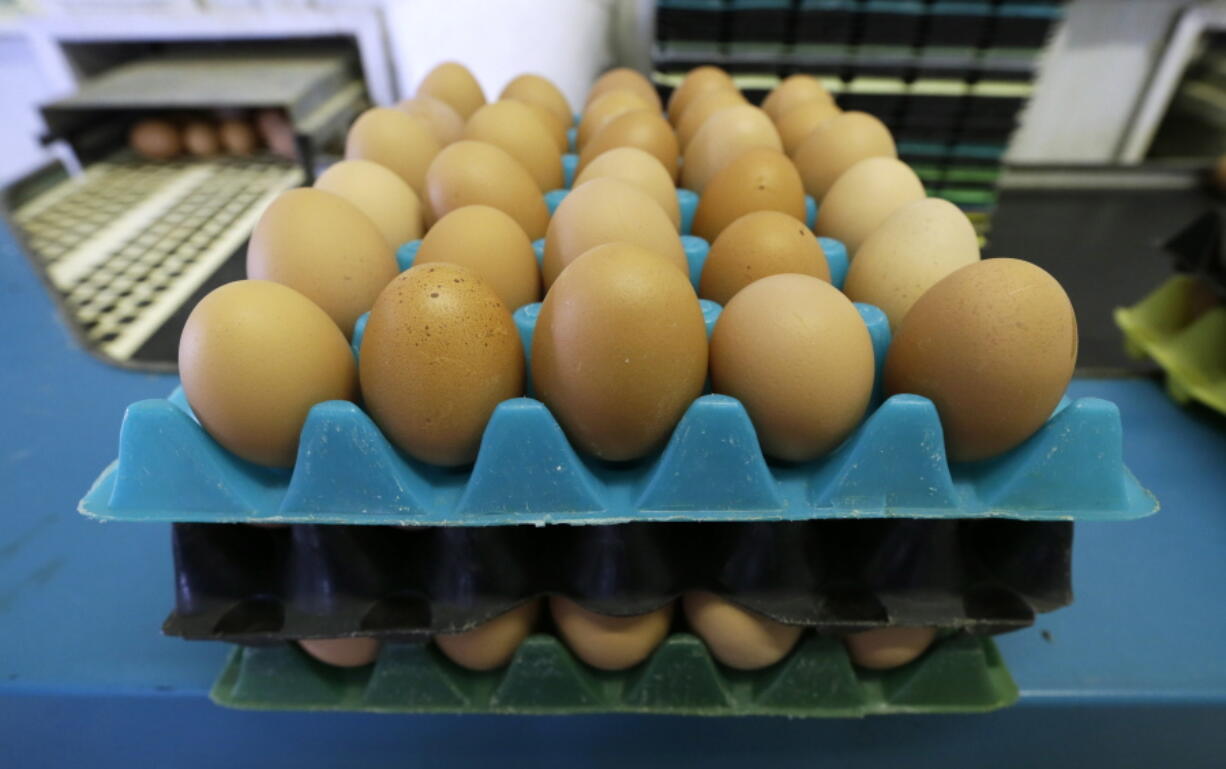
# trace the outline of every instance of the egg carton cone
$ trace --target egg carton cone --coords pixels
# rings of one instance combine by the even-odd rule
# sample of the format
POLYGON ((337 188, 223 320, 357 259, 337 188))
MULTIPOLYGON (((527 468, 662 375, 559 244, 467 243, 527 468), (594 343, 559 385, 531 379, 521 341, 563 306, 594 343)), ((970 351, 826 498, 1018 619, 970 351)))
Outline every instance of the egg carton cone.
POLYGON ((756 523, 641 523, 610 526, 494 527, 387 527, 312 525, 265 528, 240 525, 174 524, 175 607, 162 629, 168 634, 192 639, 263 643, 279 640, 362 636, 418 640, 469 630, 532 599, 548 595, 563 595, 590 611, 611 616, 635 616, 655 611, 687 591, 706 590, 781 623, 840 633, 897 625, 963 629, 978 635, 1006 632, 1033 624, 1036 613, 1059 609, 1073 601, 1070 579, 1073 523, 1004 520, 875 519, 756 523))
POLYGON ((1115 321, 1124 334, 1126 350, 1135 358, 1150 358, 1165 371, 1168 394, 1180 404, 1193 400, 1226 415, 1226 303, 1220 300, 1206 308, 1205 301, 1208 291, 1201 277, 1193 275, 1175 275, 1134 306, 1115 309, 1115 321))
POLYGON ((409 713, 536 714, 626 713, 709 716, 771 715, 793 717, 853 717, 899 713, 983 713, 1013 704, 1019 696, 1017 687, 991 639, 954 635, 942 639, 913 663, 888 671, 870 671, 854 667, 837 638, 806 635, 786 659, 763 671, 735 671, 714 661, 700 639, 682 632, 668 637, 645 662, 625 672, 596 671, 579 661, 552 635, 539 634, 526 638, 507 667, 486 673, 466 670, 449 661, 432 646, 414 643, 385 644, 375 664, 356 669, 328 667, 289 645, 236 648, 210 694, 214 703, 233 708, 264 710, 327 710, 409 713))

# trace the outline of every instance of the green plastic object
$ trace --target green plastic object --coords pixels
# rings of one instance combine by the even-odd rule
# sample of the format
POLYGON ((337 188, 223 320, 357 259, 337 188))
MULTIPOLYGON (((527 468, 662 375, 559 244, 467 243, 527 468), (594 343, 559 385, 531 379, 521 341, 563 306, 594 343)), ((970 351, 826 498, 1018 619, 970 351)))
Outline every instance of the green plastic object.
POLYGON ((1226 305, 1219 302, 1215 307, 1204 309, 1212 301, 1207 290, 1193 275, 1175 275, 1133 307, 1115 309, 1115 321, 1124 334, 1126 351, 1136 358, 1151 358, 1165 371, 1168 392, 1179 404, 1194 400, 1226 415, 1226 305))
POLYGON ((854 668, 838 638, 807 634, 787 658, 766 670, 750 672, 731 670, 713 660, 700 638, 679 632, 667 639, 643 664, 624 672, 600 672, 578 661, 555 636, 540 634, 527 637, 506 669, 489 672, 468 671, 449 661, 433 645, 418 643, 386 644, 374 665, 356 669, 333 668, 314 660, 293 645, 236 648, 210 694, 214 702, 227 707, 267 710, 332 710, 415 713, 574 714, 614 712, 714 716, 771 715, 794 717, 852 717, 897 713, 968 713, 992 711, 1015 703, 1019 691, 991 639, 958 633, 944 638, 919 659, 898 669, 881 672, 854 668))

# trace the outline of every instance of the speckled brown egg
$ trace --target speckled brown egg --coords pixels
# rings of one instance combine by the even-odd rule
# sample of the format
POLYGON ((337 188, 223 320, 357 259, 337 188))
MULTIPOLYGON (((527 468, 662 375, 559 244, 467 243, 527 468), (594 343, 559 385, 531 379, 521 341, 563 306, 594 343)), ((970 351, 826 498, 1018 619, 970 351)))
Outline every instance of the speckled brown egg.
POLYGON ((589 181, 569 193, 555 211, 547 229, 542 266, 544 285, 548 290, 564 269, 582 254, 598 245, 617 242, 635 244, 667 260, 683 275, 688 275, 688 265, 678 233, 671 221, 655 201, 636 187, 617 179, 606 177, 589 181))
POLYGON ((563 596, 550 596, 551 613, 559 634, 574 654, 585 663, 598 669, 611 671, 628 669, 644 661, 666 637, 675 607, 672 602, 648 614, 629 616, 610 616, 591 611, 563 596))
POLYGON ((766 113, 776 120, 793 108, 810 101, 833 103, 833 98, 820 79, 811 75, 797 73, 788 77, 771 91, 763 102, 762 107, 766 113))
POLYGON ((944 431, 947 453, 953 461, 983 460, 1005 452, 1025 441, 1047 421, 1066 390, 1076 363, 1078 345, 1077 324, 1071 303, 1059 283, 1040 267, 1022 260, 997 258, 975 262, 954 272, 931 287, 914 304, 898 326, 884 366, 884 388, 889 393, 915 393, 931 399, 936 406, 944 431))
POLYGON ((804 627, 785 624, 749 610, 709 592, 695 591, 683 594, 682 603, 686 620, 695 633, 704 641, 713 656, 724 665, 739 670, 756 670, 773 665, 788 654, 800 638, 804 627))
POLYGON ((486 671, 498 669, 508 664, 523 641, 531 632, 539 617, 542 603, 541 599, 533 599, 477 626, 470 630, 449 634, 435 635, 435 643, 448 659, 469 670, 486 671))
POLYGON ((455 209, 440 219, 424 237, 415 258, 415 265, 437 262, 447 262, 471 269, 492 288, 511 310, 539 300, 541 292, 540 271, 531 242, 518 224, 507 214, 491 206, 474 205, 455 209))
POLYGON ((843 173, 861 160, 871 157, 897 157, 893 136, 880 120, 864 112, 847 111, 815 125, 808 135, 790 154, 802 178, 806 191, 821 203, 829 189, 843 173))
POLYGON ((633 185, 647 194, 658 203, 679 231, 680 225, 680 209, 673 178, 656 157, 636 147, 618 147, 604 152, 591 160, 575 178, 573 186, 577 188, 589 181, 599 178, 615 178, 633 185))
POLYGON ((640 110, 651 110, 650 104, 634 91, 618 90, 606 93, 589 103, 581 117, 576 131, 576 145, 581 151, 603 126, 623 113, 640 110))
POLYGON ((414 458, 434 465, 457 466, 473 462, 486 424, 498 403, 523 394, 524 357, 512 314, 490 286, 465 267, 443 263, 417 265, 398 276, 380 295, 371 311, 361 345, 360 364, 361 389, 368 412, 392 442, 414 458))
POLYGON ((528 171, 503 149, 487 143, 465 140, 451 144, 439 153, 426 174, 426 197, 429 203, 429 211, 438 218, 457 208, 472 205, 489 205, 510 215, 533 241, 544 236, 550 217, 540 189, 528 171))
POLYGON ((561 157, 550 133, 533 110, 526 105, 510 100, 484 105, 472 114, 465 126, 463 138, 489 143, 502 148, 528 170, 539 188, 543 191, 561 188, 564 184, 561 157))
POLYGON ((580 154, 579 169, 585 168, 592 160, 611 149, 619 147, 635 147, 651 154, 669 171, 671 177, 675 180, 679 172, 679 147, 675 134, 665 119, 656 113, 644 109, 624 113, 604 124, 585 146, 580 154))
POLYGON ((874 380, 874 354, 868 330, 853 304, 830 283, 809 275, 781 274, 760 279, 738 292, 726 305, 715 326, 710 345, 711 380, 714 391, 739 399, 751 418, 764 453, 778 459, 800 462, 814 459, 837 447, 860 423, 868 404, 874 380))
POLYGON ((755 148, 743 153, 723 169, 709 182, 696 210, 691 230, 693 234, 713 242, 728 225, 750 212, 761 210, 779 211, 801 221, 805 218, 804 192, 799 176, 791 162, 780 152, 767 148, 755 148))
POLYGON ((785 152, 792 155, 817 126, 841 113, 839 107, 832 102, 816 100, 796 106, 776 118, 776 126, 779 132, 785 152))
POLYGON ((173 124, 168 121, 157 119, 146 119, 133 124, 129 132, 129 144, 134 151, 145 158, 156 160, 166 160, 182 153, 183 147, 181 134, 173 124))
POLYGON ((380 164, 398 174, 419 196, 423 195, 425 174, 441 147, 427 121, 396 109, 376 107, 363 112, 349 130, 345 148, 345 159, 364 159, 380 164))
POLYGON ((357 390, 356 371, 348 344, 329 316, 303 295, 281 284, 247 279, 223 285, 206 295, 190 313, 180 338, 178 359, 184 392, 201 425, 220 444, 238 456, 260 465, 290 467, 295 461, 300 433, 311 406, 330 400, 353 400, 357 390))
POLYGON ((697 132, 685 151, 681 177, 681 186, 699 193, 704 191, 707 183, 726 166, 747 150, 760 147, 782 151, 782 144, 777 131, 767 114, 758 108, 747 105, 740 105, 721 110, 710 117, 697 132))
POLYGON ((897 210, 866 238, 854 255, 843 289, 852 301, 875 305, 885 312, 892 328, 896 328, 911 307, 923 293, 953 271, 979 260, 978 237, 971 222, 958 207, 943 199, 929 198, 906 204, 897 210))
POLYGON ((640 247, 625 243, 610 243, 585 252, 562 273, 546 295, 538 319, 532 348, 532 376, 537 392, 580 450, 606 460, 622 461, 642 457, 662 445, 693 400, 701 394, 707 367, 707 339, 700 305, 687 277, 671 263, 640 247))
POLYGON ((839 240, 846 246, 849 254, 855 254, 863 242, 897 210, 907 204, 925 198, 925 189, 916 174, 903 162, 891 157, 873 157, 861 161, 846 171, 830 188, 820 206, 814 230, 818 235, 839 240))
POLYGON ((351 334, 358 317, 370 309, 379 293, 399 272, 393 251, 374 222, 348 201, 334 194, 313 188, 298 188, 281 193, 266 209, 252 232, 247 251, 247 274, 250 278, 275 281, 293 288, 313 301, 327 313, 346 336, 351 334))
POLYGON ((465 66, 456 62, 443 62, 432 69, 418 85, 416 95, 426 95, 440 100, 452 107, 463 120, 466 120, 487 101, 477 80, 465 66))
POLYGON ((507 83, 500 95, 499 99, 512 99, 544 108, 556 117, 566 128, 573 120, 573 111, 565 96, 552 81, 542 76, 534 74, 521 74, 507 83))
POLYGON ((725 228, 712 245, 702 272, 699 291, 701 297, 724 305, 744 287, 766 276, 785 273, 809 275, 830 282, 830 274, 828 265, 820 244, 811 231, 799 220, 781 212, 765 210, 746 214, 725 228))
POLYGON ((691 70, 669 97, 667 108, 668 117, 672 125, 676 126, 689 105, 703 94, 719 90, 737 90, 733 80, 725 71, 718 67, 707 65, 691 70))
POLYGON ((616 90, 630 90, 641 96, 655 112, 660 113, 663 109, 658 93, 649 80, 640 73, 632 69, 622 67, 607 71, 600 76, 593 84, 588 93, 587 101, 590 105, 596 98, 608 92, 616 90))
POLYGON ((678 121, 676 130, 681 150, 685 151, 702 125, 716 113, 724 109, 749 104, 740 91, 734 90, 716 90, 704 93, 694 98, 678 121))
POLYGON ((397 104, 396 108, 412 116, 420 118, 426 121, 440 146, 445 146, 460 139, 464 128, 464 121, 450 105, 438 99, 423 94, 413 98, 403 100, 397 104))
POLYGON ((420 202, 415 192, 401 177, 379 164, 364 160, 345 160, 334 164, 321 174, 313 186, 344 198, 368 216, 384 236, 390 248, 395 249, 407 242, 421 237, 423 227, 420 202))

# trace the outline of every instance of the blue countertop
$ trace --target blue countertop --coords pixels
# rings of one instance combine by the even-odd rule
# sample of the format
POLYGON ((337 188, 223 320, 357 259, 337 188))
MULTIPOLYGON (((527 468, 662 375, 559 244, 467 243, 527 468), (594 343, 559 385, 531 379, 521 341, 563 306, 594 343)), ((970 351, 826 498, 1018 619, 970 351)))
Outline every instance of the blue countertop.
POLYGON ((513 756, 535 766, 625 766, 627 762, 728 766, 765 761, 770 765, 889 766, 921 756, 943 766, 1052 766, 1150 766, 1175 757, 1182 766, 1219 765, 1226 752, 1226 600, 1226 420, 1200 408, 1179 408, 1150 380, 1077 380, 1071 393, 1115 400, 1124 416, 1127 464, 1164 505, 1160 514, 1139 522, 1080 524, 1076 534, 1073 607, 1040 617, 1035 627, 997 639, 1023 694, 1018 706, 991 715, 871 718, 863 721, 790 721, 779 719, 692 719, 627 716, 541 717, 471 717, 237 712, 212 706, 206 695, 228 649, 222 645, 165 638, 157 632, 172 602, 169 530, 164 524, 101 524, 77 516, 75 503, 113 456, 123 409, 133 400, 166 395, 175 379, 126 371, 98 362, 75 345, 12 239, 0 230, 0 490, 0 767, 78 765, 85 755, 93 766, 218 766, 225 760, 305 767, 377 765, 484 765, 513 756))

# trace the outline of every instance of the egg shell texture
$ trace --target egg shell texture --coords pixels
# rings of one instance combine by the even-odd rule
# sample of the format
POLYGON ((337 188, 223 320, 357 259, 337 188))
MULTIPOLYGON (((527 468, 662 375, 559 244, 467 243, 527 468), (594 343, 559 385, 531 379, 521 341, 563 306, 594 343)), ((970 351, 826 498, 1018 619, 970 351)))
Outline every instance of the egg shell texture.
POLYGON ((634 92, 644 99, 655 112, 659 113, 663 111, 663 106, 656 89, 647 78, 635 70, 623 67, 610 70, 604 73, 593 83, 588 95, 588 104, 592 103, 597 97, 607 92, 615 90, 629 90, 634 92))
POLYGON ((395 173, 373 162, 364 160, 346 160, 333 164, 316 180, 314 187, 344 198, 369 217, 383 235, 391 249, 395 249, 407 242, 421 237, 423 227, 420 201, 414 190, 395 173))
POLYGON ((621 147, 634 147, 644 150, 656 158, 668 171, 674 181, 679 171, 679 147, 675 134, 665 119, 656 113, 645 110, 636 110, 621 114, 604 124, 585 146, 580 154, 579 169, 583 169, 597 157, 610 149, 621 147))
POLYGON ((424 188, 424 178, 427 170, 440 149, 440 144, 429 124, 423 119, 393 108, 376 107, 364 112, 350 128, 346 141, 345 158, 370 160, 395 172, 420 196, 424 188))
POLYGON ((707 92, 695 97, 677 122, 676 129, 681 149, 686 150, 699 130, 708 119, 721 110, 735 106, 748 105, 748 102, 740 91, 732 89, 723 89, 707 92))
POLYGON ((462 119, 467 120, 469 116, 487 102, 478 82, 467 68, 456 62, 443 62, 432 69, 418 85, 416 95, 426 95, 440 100, 452 107, 462 119))
POLYGON ((697 132, 685 151, 681 180, 682 187, 701 193, 712 178, 744 152, 757 147, 765 147, 781 152, 782 144, 777 131, 770 119, 761 109, 747 105, 739 105, 720 110, 709 118, 697 132))
POLYGON ((723 231, 712 245, 702 272, 699 291, 701 297, 724 305, 740 290, 757 280, 774 274, 791 273, 809 275, 830 282, 830 271, 819 241, 803 223, 794 217, 775 211, 757 211, 739 218, 723 231))
POLYGON ((549 213, 540 189, 528 171, 503 149, 485 142, 464 140, 452 144, 442 150, 431 164, 426 175, 427 220, 433 215, 435 221, 456 208, 477 204, 495 207, 511 216, 532 240, 544 237, 549 221, 549 213))
POLYGON ((453 210, 437 222, 422 240, 414 261, 415 265, 437 262, 448 262, 470 269, 491 287, 508 308, 517 308, 539 300, 541 292, 540 271, 531 242, 516 222, 502 211, 488 206, 474 205, 453 210))
POLYGON ((563 174, 561 157, 554 140, 541 120, 531 108, 518 102, 508 100, 483 106, 470 117, 465 127, 463 138, 486 142, 502 148, 528 170, 539 188, 544 191, 563 187, 563 174))
POLYGON ((713 243, 725 228, 746 214, 760 210, 772 210, 779 211, 801 221, 806 217, 804 192, 799 175, 786 156, 774 149, 760 147, 746 151, 722 169, 708 184, 695 212, 691 227, 692 233, 713 243))
POLYGON ((802 178, 806 192, 821 203, 830 188, 843 173, 861 160, 871 157, 897 157, 896 146, 888 128, 877 118, 867 113, 848 110, 814 126, 807 136, 790 154, 802 178))
POLYGON ((690 71, 681 83, 670 95, 667 107, 667 113, 670 121, 675 127, 690 104, 703 94, 720 90, 736 90, 735 84, 725 71, 717 67, 708 65, 698 67, 690 71))
POLYGON ((922 200, 926 194, 922 183, 913 171, 903 162, 891 157, 873 157, 861 161, 846 171, 830 189, 820 205, 814 228, 816 234, 841 241, 853 257, 863 242, 897 210, 910 202, 922 200))
POLYGON ((680 230, 680 206, 673 178, 656 157, 636 147, 615 147, 596 156, 576 176, 573 187, 577 188, 594 179, 609 177, 619 179, 636 187, 647 194, 660 205, 676 228, 680 230))
POLYGON ((538 106, 549 111, 563 124, 563 128, 569 126, 573 119, 573 111, 567 99, 553 82, 542 76, 528 73, 519 75, 506 84, 500 94, 500 99, 513 99, 538 106))

